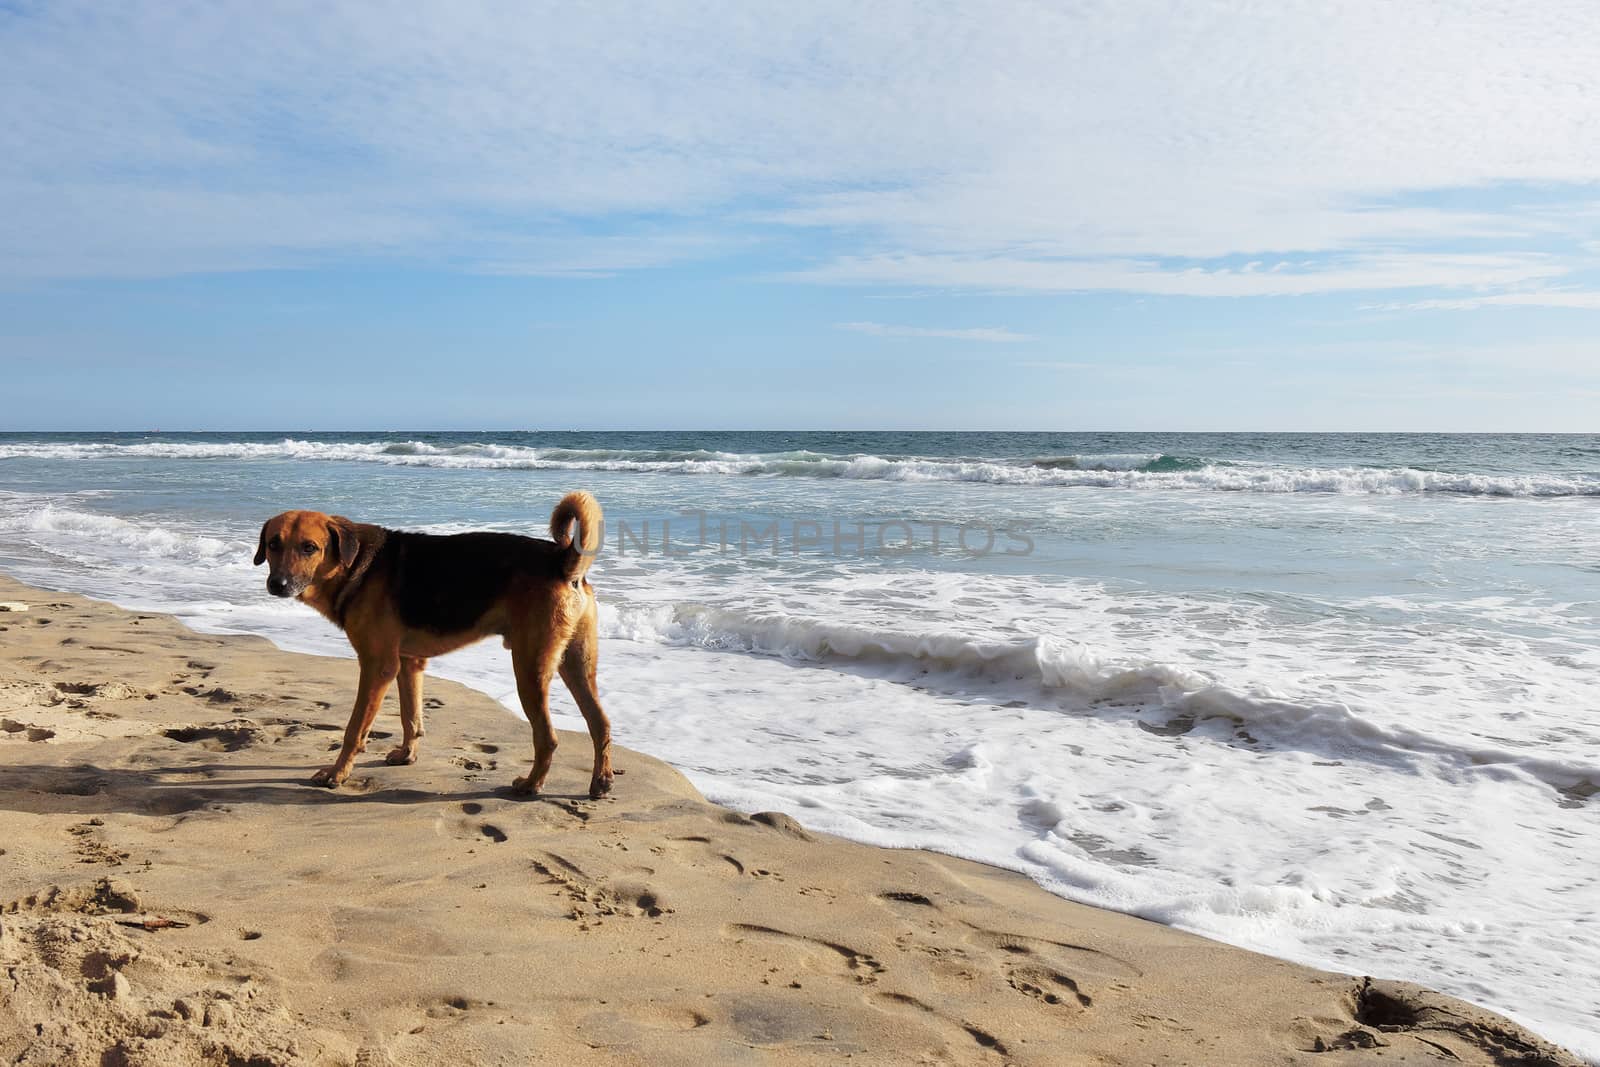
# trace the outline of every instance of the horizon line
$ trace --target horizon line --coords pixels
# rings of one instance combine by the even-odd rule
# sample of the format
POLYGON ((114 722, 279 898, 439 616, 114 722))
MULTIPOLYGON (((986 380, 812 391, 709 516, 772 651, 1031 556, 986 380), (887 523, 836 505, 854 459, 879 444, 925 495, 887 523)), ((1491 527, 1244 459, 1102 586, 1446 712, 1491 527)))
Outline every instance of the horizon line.
POLYGON ((1001 429, 807 428, 803 427, 759 428, 685 427, 671 428, 511 428, 507 427, 455 428, 398 428, 380 429, 369 427, 334 428, 278 427, 271 428, 183 429, 140 428, 136 429, 79 428, 75 429, 0 429, 0 435, 55 434, 179 435, 184 434, 324 434, 329 433, 430 434, 513 433, 521 434, 636 433, 837 434, 856 433, 879 434, 944 434, 948 435, 1021 434, 1151 434, 1224 435, 1228 434, 1360 436, 1365 435, 1405 436, 1443 435, 1454 436, 1600 436, 1600 430, 1523 430, 1231 429, 1001 429))

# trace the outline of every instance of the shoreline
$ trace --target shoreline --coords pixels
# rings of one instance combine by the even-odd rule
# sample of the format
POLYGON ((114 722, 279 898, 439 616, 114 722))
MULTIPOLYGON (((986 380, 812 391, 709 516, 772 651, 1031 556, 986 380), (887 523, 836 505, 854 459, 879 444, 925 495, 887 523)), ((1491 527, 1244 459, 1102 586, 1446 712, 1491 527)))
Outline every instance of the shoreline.
POLYGON ((16 1063, 408 1064, 439 1061, 682 1064, 851 1058, 864 1063, 1366 1063, 1583 1063, 1493 1013, 1417 987, 1326 973, 1054 896, 1021 875, 933 853, 880 849, 809 831, 782 814, 747 816, 708 803, 666 763, 620 748, 613 796, 587 800, 587 738, 563 731, 548 795, 534 802, 510 797, 508 785, 528 756, 527 728, 487 695, 430 676, 428 730, 417 765, 384 767, 380 732, 398 732, 392 697, 349 784, 335 794, 305 784, 343 723, 354 688, 354 661, 283 652, 261 637, 196 634, 170 618, 25 586, 0 574, 0 600, 28 608, 0 614, 0 859, 0 961, 14 983, 0 1017, 0 1055, 16 1063))

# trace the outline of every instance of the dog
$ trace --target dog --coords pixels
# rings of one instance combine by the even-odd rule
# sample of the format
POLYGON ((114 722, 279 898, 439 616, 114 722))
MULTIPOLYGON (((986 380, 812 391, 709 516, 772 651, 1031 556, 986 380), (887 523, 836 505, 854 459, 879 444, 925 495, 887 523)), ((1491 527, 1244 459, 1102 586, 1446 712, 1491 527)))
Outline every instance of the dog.
POLYGON ((354 706, 336 762, 315 772, 312 783, 336 789, 347 779, 392 681, 398 679, 403 738, 385 761, 394 766, 414 763, 423 733, 422 686, 427 660, 497 634, 511 652, 520 701, 533 733, 534 760, 528 775, 516 778, 512 787, 517 794, 538 795, 551 766, 557 742, 548 707, 548 689, 558 672, 585 718, 595 749, 589 795, 597 799, 611 789, 610 725, 597 696, 597 605, 585 574, 603 539, 602 510, 592 494, 573 491, 557 503, 550 520, 551 541, 507 533, 479 532, 443 536, 392 530, 314 511, 286 511, 264 522, 253 563, 271 562, 266 587, 271 596, 299 599, 335 623, 348 637, 359 662, 359 682, 354 706))

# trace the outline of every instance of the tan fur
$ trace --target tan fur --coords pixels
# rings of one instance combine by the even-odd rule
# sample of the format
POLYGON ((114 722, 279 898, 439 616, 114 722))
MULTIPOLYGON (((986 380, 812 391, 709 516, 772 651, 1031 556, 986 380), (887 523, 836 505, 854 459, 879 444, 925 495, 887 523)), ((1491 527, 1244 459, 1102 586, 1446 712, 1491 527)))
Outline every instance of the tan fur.
POLYGON ((590 493, 568 493, 552 512, 551 527, 558 547, 567 550, 548 579, 529 577, 504 590, 471 631, 443 634, 407 627, 394 611, 379 574, 360 577, 386 534, 381 528, 314 511, 285 511, 263 525, 255 563, 271 562, 271 581, 288 581, 291 594, 343 627, 356 654, 360 670, 356 698, 337 760, 313 774, 314 783, 336 788, 348 778, 392 681, 399 681, 403 741, 385 757, 390 764, 414 763, 423 733, 422 686, 427 660, 492 635, 501 635, 511 652, 519 697, 533 734, 534 760, 528 774, 513 780, 513 791, 536 795, 547 777, 558 742, 547 703, 550 682, 559 672, 587 722, 595 749, 590 796, 600 796, 611 788, 610 728, 596 691, 597 611, 593 590, 583 575, 601 543, 601 510, 590 493), (574 520, 580 525, 576 545, 569 531, 574 520))

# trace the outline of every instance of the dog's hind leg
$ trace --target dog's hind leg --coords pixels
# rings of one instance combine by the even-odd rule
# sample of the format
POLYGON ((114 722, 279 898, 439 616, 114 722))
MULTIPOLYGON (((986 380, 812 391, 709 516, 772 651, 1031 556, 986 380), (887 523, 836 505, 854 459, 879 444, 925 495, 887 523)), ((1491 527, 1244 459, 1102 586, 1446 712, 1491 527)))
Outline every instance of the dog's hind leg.
POLYGON ((423 695, 423 682, 426 659, 406 657, 401 659, 398 680, 398 685, 403 735, 401 744, 386 755, 386 762, 391 765, 409 765, 416 761, 419 740, 424 736, 423 695))
POLYGON ((341 751, 335 763, 316 772, 311 782, 332 788, 342 784, 349 774, 386 694, 389 685, 399 671, 398 655, 386 656, 361 655, 359 660, 360 672, 357 695, 351 717, 347 726, 341 751))
POLYGON ((536 796, 544 783, 550 769, 558 742, 549 711, 548 691, 563 650, 562 645, 552 640, 548 631, 541 628, 539 632, 524 634, 512 648, 513 666, 518 688, 519 699, 532 731, 535 758, 529 774, 515 779, 512 786, 513 793, 536 796))
POLYGON ((596 799, 610 791, 613 779, 610 757, 611 736, 609 722, 597 697, 596 677, 598 645, 595 607, 591 599, 588 611, 578 624, 576 632, 567 647, 560 663, 560 674, 586 721, 594 746, 594 765, 589 797, 596 799))

